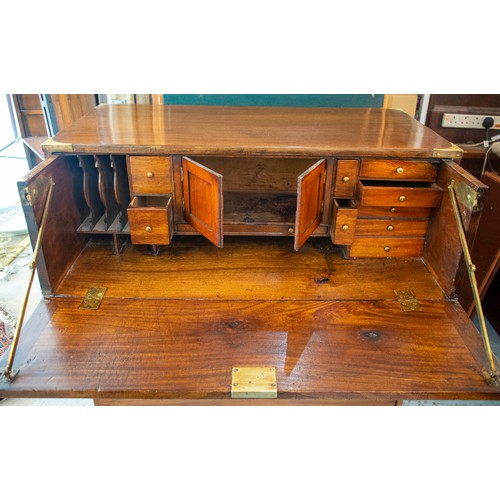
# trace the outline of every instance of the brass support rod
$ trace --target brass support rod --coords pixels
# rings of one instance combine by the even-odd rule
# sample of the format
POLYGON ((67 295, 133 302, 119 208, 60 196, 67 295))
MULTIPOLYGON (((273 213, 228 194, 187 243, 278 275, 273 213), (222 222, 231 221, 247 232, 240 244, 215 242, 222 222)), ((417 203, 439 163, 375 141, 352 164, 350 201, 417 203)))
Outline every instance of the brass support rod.
POLYGON ((459 236, 465 259, 470 281, 479 321, 484 348, 491 371, 495 372, 495 366, 492 353, 486 326, 476 279, 475 274, 476 267, 472 262, 468 246, 461 216, 456 197, 454 182, 453 179, 448 187, 451 199, 457 227, 458 228, 459 236))
POLYGON ((14 336, 9 354, 7 366, 4 372, 5 379, 10 383, 14 380, 16 374, 12 374, 12 368, 18 344, 31 289, 33 281, 36 271, 36 267, 39 254, 49 211, 49 207, 52 196, 54 184, 50 178, 50 182, 45 203, 43 210, 42 217, 40 225, 31 263, 29 264, 29 268, 31 271, 27 288, 19 316, 16 327, 14 336))

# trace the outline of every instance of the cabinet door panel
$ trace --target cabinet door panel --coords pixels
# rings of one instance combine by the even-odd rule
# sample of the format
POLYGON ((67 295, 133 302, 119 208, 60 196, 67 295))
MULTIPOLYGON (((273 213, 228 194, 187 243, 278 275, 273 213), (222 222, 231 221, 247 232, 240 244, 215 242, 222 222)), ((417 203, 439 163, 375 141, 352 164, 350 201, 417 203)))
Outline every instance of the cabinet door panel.
POLYGON ((218 247, 222 248, 223 242, 222 222, 223 216, 222 179, 221 175, 186 157, 183 157, 182 161, 183 181, 184 216, 187 222, 218 247))
POLYGON ((326 171, 326 160, 319 161, 298 177, 298 188, 297 207, 295 227, 295 239, 294 246, 295 250, 299 250, 319 225, 321 221, 324 195, 324 183, 326 171))

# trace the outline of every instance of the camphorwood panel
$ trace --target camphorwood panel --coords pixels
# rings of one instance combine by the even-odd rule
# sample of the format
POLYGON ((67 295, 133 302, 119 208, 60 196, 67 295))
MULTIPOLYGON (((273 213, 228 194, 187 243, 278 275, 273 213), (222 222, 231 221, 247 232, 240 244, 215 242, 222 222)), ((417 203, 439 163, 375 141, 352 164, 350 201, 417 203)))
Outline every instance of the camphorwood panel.
POLYGON ((357 205, 359 217, 374 217, 378 218, 383 217, 405 219, 424 219, 429 218, 432 209, 423 207, 423 208, 387 206, 382 207, 357 205))
POLYGON ((219 249, 200 236, 179 237, 174 235, 171 245, 163 249, 158 256, 153 256, 149 248, 129 246, 125 248, 119 258, 111 258, 111 247, 99 245, 87 247, 76 261, 57 291, 60 295, 83 296, 89 286, 106 286, 108 297, 221 299, 234 300, 254 299, 271 300, 370 300, 393 299, 395 289, 412 289, 418 298, 443 299, 443 293, 422 262, 415 260, 374 259, 355 261, 343 259, 339 250, 334 248, 328 238, 311 238, 299 252, 293 251, 293 238, 245 237, 225 237, 225 249, 219 249))
POLYGON ((436 276, 440 284, 448 296, 453 295, 458 292, 464 287, 470 287, 469 279, 462 251, 448 187, 452 181, 456 183, 463 183, 470 188, 470 192, 477 200, 476 206, 471 209, 457 199, 463 224, 470 249, 473 243, 481 216, 481 211, 488 187, 452 161, 445 161, 440 169, 437 181, 443 190, 442 202, 439 211, 436 211, 430 221, 424 255, 425 260, 428 266, 436 276))
POLYGON ((330 236, 333 243, 339 245, 349 245, 352 243, 355 233, 357 221, 358 211, 355 207, 355 204, 351 202, 348 206, 339 206, 338 201, 334 200, 332 219, 330 225, 330 236))
POLYGON ((398 186, 370 185, 368 182, 358 181, 358 197, 360 204, 368 206, 411 207, 439 207, 443 193, 440 187, 434 183, 424 187, 413 187, 405 185, 398 186))
MULTIPOLYGON (((462 336, 478 336, 472 324, 455 326, 465 313, 453 303, 438 301, 421 301, 422 312, 403 312, 397 300, 320 302, 316 301, 235 301, 110 299, 106 297, 98 310, 88 311, 77 309, 81 299, 57 298, 55 311, 41 333, 37 335, 28 357, 18 360, 19 375, 13 384, 0 383, 0 397, 59 397, 191 399, 230 399, 231 368, 238 366, 276 366, 279 399, 294 399, 299 405, 301 399, 368 401, 408 399, 499 399, 498 388, 487 385, 462 336)), ((30 328, 39 328, 35 322, 30 328)))
POLYGON ((358 174, 359 160, 338 160, 336 164, 336 170, 335 181, 333 189, 333 195, 338 198, 353 198, 358 178, 358 174))
POLYGON ((417 258, 422 256, 425 242, 425 238, 415 238, 393 237, 389 235, 381 235, 376 237, 368 236, 356 236, 353 241, 350 248, 350 257, 363 258, 417 258))
POLYGON ((184 211, 184 217, 197 231, 218 247, 222 248, 223 244, 223 233, 222 229, 223 211, 222 176, 198 163, 186 157, 182 158, 182 179, 184 211))
POLYGON ((429 162, 402 160, 387 160, 362 160, 359 175, 360 179, 375 179, 398 180, 427 181, 432 181, 436 179, 438 170, 437 166, 429 162))
POLYGON ((361 218, 357 220, 356 229, 356 235, 374 236, 395 237, 401 236, 406 237, 425 237, 428 224, 428 220, 407 220, 397 219, 393 220, 389 219, 365 219, 361 218))
POLYGON ((163 157, 145 156, 128 156, 130 191, 132 195, 163 195, 172 194, 173 189, 172 184, 172 175, 171 158, 168 156, 163 157))
POLYGON ((85 152, 117 154, 248 155, 263 155, 323 157, 328 156, 411 157, 432 158, 436 149, 450 148, 452 144, 401 111, 385 109, 305 108, 189 106, 119 105, 101 105, 56 136, 44 146, 46 151, 60 151, 61 144, 69 144, 69 149, 81 153, 85 152))
POLYGON ((294 248, 297 252, 314 232, 321 222, 324 197, 324 187, 326 171, 326 160, 320 160, 299 176, 298 180, 297 201, 295 225, 295 231, 294 248))

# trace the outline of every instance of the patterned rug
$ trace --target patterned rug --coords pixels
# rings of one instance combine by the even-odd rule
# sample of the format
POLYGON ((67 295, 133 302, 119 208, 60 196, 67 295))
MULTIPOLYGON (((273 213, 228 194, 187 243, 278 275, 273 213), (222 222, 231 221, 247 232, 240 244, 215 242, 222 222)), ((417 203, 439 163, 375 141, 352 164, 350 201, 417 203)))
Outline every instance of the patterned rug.
POLYGON ((7 335, 5 326, 3 322, 4 321, 0 321, 0 357, 6 352, 10 344, 11 340, 7 335))

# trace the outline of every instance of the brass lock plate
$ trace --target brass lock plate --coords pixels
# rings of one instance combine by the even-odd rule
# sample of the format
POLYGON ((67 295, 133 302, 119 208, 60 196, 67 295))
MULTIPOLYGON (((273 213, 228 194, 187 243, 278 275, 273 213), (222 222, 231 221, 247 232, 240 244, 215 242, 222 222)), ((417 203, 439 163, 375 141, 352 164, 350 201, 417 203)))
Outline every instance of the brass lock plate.
POLYGON ((232 369, 231 394, 231 398, 266 399, 277 399, 277 379, 275 367, 237 367, 232 369))
POLYGON ((90 288, 88 289, 83 301, 80 305, 78 309, 91 310, 97 310, 100 306, 103 298, 106 292, 107 288, 103 287, 97 287, 95 288, 90 288))

